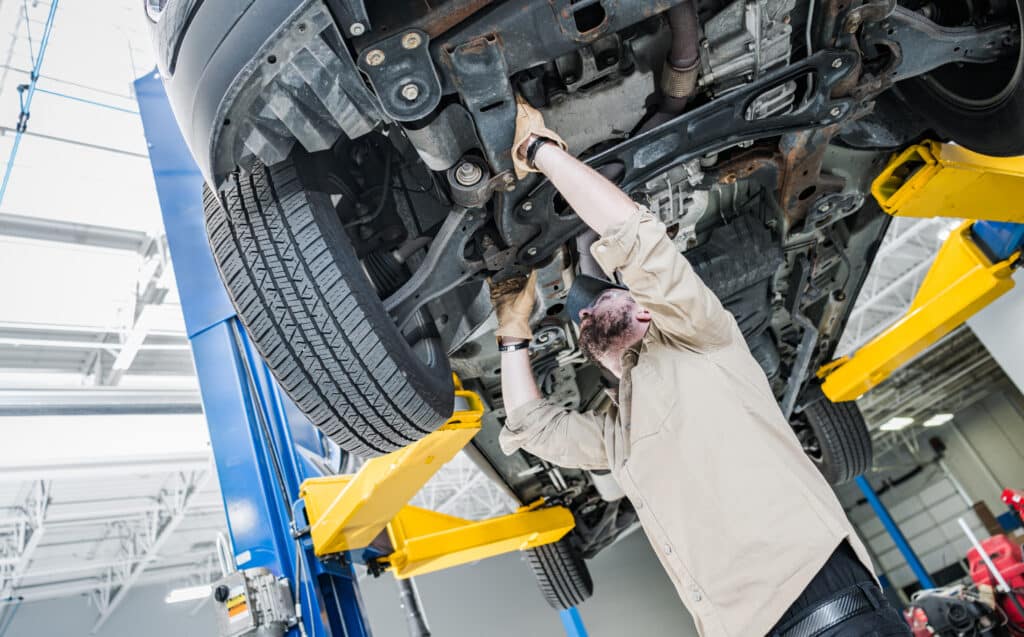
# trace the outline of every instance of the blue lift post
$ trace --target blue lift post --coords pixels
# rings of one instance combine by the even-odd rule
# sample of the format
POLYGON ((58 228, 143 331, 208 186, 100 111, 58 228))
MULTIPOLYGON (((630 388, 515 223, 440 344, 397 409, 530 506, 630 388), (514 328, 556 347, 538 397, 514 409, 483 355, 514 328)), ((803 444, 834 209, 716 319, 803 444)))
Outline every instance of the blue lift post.
POLYGON ((918 580, 924 590, 936 587, 924 566, 895 522, 873 488, 864 476, 859 476, 855 478, 856 483, 891 537, 918 580))
MULTIPOLYGON (((305 633, 310 637, 370 637, 351 560, 323 563, 313 555, 311 543, 298 544, 290 532, 293 508, 301 481, 324 475, 308 458, 325 456, 326 447, 320 433, 282 393, 247 336, 224 289, 214 263, 204 227, 201 175, 179 132, 158 75, 153 72, 134 82, 187 329, 191 344, 234 551, 240 568, 265 567, 279 577, 286 577, 299 592, 305 633)), ((297 626, 288 632, 289 637, 300 636, 297 626)))
MULTIPOLYGON (((328 454, 327 441, 281 390, 248 337, 228 297, 214 263, 204 226, 202 176, 181 136, 157 72, 152 72, 134 82, 186 326, 192 349, 235 556, 240 568, 265 567, 277 576, 287 578, 300 597, 302 619, 307 637, 370 637, 353 567, 354 553, 324 563, 315 556, 309 534, 296 541, 294 531, 305 526, 303 502, 299 499, 299 488, 304 480, 325 475, 311 458, 323 458, 328 454)), ((588 636, 576 607, 561 611, 560 616, 568 637, 588 636)), ((299 627, 290 629, 287 637, 299 637, 299 627)))

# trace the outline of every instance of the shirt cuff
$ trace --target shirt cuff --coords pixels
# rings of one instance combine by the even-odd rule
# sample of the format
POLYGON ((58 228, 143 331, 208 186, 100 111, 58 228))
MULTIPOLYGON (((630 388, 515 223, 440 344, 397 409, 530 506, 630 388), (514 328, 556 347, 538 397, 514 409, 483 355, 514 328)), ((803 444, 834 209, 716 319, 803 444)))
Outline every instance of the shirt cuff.
POLYGON ((654 218, 651 212, 644 206, 637 204, 636 212, 620 223, 607 228, 604 235, 591 245, 591 253, 610 280, 615 280, 615 272, 628 263, 637 243, 640 224, 645 218, 654 218))

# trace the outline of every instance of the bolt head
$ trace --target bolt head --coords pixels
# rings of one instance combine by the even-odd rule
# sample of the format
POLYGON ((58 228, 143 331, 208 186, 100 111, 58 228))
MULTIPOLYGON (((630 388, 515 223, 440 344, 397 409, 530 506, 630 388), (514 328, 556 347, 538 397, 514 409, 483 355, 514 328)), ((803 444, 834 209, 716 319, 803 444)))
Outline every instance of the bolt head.
POLYGON ((415 85, 410 83, 403 86, 401 90, 402 97, 409 101, 414 101, 418 98, 419 94, 419 88, 415 85))
POLYGON ((350 25, 349 31, 352 36, 359 36, 365 33, 366 29, 365 25, 359 22, 355 22, 350 25))
POLYGON ((378 66, 383 63, 385 59, 385 55, 383 51, 379 49, 373 49, 367 53, 365 58, 368 65, 373 66, 378 66))
POLYGON ((533 209, 533 205, 532 201, 527 201, 522 204, 522 209, 527 212, 532 210, 533 209))
POLYGON ((464 161, 457 166, 455 173, 456 180, 460 185, 467 186, 471 186, 477 184, 481 179, 483 175, 482 169, 475 163, 468 161, 464 161))
POLYGON ((838 107, 833 107, 829 112, 832 117, 836 117, 840 116, 842 112, 841 108, 837 106, 838 107))
POLYGON ((516 186, 515 182, 510 182, 506 184, 505 188, 506 192, 511 192, 515 190, 516 186))
POLYGON ((831 66, 836 69, 840 68, 843 66, 843 62, 841 58, 837 58, 832 61, 831 66))
POLYGON ((527 254, 530 256, 535 256, 538 252, 538 251, 536 247, 532 247, 527 250, 527 254))
POLYGON ((406 49, 412 49, 416 48, 421 44, 422 40, 421 36, 417 33, 412 32, 405 34, 402 38, 402 46, 406 49))

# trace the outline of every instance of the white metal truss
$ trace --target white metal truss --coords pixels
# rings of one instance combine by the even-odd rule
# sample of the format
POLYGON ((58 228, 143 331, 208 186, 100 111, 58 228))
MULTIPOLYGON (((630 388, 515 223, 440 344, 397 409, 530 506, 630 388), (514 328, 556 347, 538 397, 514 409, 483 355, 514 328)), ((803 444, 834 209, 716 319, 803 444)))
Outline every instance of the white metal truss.
POLYGON ((195 494, 200 491, 213 474, 212 467, 200 472, 173 474, 171 484, 158 495, 158 506, 122 540, 121 547, 123 562, 115 567, 108 568, 101 586, 92 597, 99 611, 99 616, 90 633, 95 634, 122 602, 129 591, 146 569, 159 555, 161 549, 184 519, 195 494))
POLYGON ((434 477, 425 485, 410 503, 414 505, 466 519, 475 520, 483 519, 510 512, 517 506, 515 500, 477 467, 465 453, 459 453, 453 460, 442 467, 434 477))
POLYGON ((874 260, 853 308, 836 352, 836 357, 850 354, 889 326, 908 309, 941 244, 960 220, 948 218, 934 218, 924 219, 896 217, 892 221, 874 260))
POLYGON ((50 483, 46 481, 37 481, 30 484, 29 491, 23 502, 17 517, 11 520, 7 529, 0 527, 0 601, 12 598, 23 578, 44 535, 46 514, 50 498, 50 483))

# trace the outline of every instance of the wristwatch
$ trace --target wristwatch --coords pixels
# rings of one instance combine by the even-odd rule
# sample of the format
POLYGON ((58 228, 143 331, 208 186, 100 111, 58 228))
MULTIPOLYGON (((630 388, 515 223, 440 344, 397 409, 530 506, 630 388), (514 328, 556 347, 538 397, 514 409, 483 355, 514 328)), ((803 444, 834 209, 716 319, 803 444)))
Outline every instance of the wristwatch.
POLYGON ((535 158, 538 151, 541 146, 547 143, 551 143, 551 140, 543 137, 535 136, 528 142, 525 153, 527 165, 532 168, 535 168, 535 158))
POLYGON ((529 340, 525 340, 517 343, 505 344, 499 343, 498 348, 500 352, 513 352, 528 348, 529 346, 529 340))

